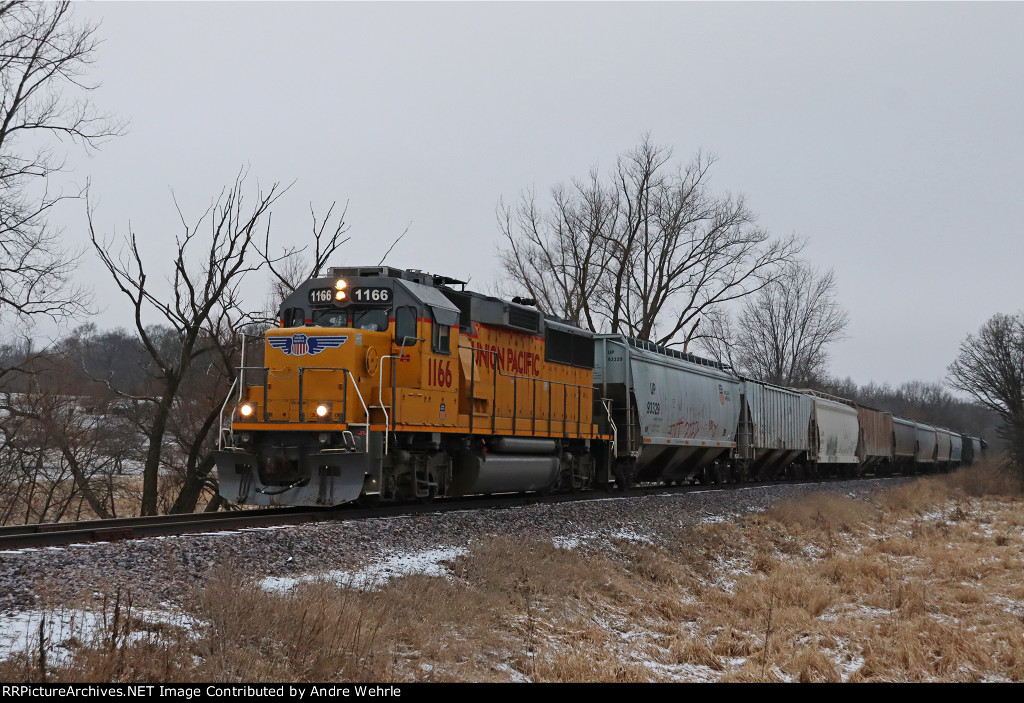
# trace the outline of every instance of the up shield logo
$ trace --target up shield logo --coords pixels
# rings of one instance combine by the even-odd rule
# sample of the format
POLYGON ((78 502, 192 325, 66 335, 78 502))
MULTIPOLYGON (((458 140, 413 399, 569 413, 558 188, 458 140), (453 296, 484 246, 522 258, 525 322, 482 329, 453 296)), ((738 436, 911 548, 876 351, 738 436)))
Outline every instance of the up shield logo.
POLYGON ((303 333, 297 333, 290 336, 268 337, 267 341, 270 346, 280 350, 286 355, 295 356, 316 355, 326 349, 339 347, 347 341, 347 335, 335 336, 310 336, 303 333))

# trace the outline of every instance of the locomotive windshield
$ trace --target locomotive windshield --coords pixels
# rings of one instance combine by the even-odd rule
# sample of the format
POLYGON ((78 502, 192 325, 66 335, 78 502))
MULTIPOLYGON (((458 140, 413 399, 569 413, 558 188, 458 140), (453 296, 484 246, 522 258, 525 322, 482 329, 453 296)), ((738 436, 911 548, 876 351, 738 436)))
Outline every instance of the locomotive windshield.
POLYGON ((365 309, 351 308, 343 310, 331 310, 314 312, 314 322, 316 326, 349 328, 370 331, 382 331, 388 329, 389 319, 389 310, 378 308, 365 309))

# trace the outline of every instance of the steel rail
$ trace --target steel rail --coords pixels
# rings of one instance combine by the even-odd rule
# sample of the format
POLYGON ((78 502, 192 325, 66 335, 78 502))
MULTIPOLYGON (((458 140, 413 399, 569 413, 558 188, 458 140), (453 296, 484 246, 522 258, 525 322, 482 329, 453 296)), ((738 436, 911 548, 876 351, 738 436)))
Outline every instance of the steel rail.
POLYGON ((0 550, 36 547, 64 546, 69 544, 120 540, 159 536, 168 536, 209 531, 227 530, 332 519, 333 510, 289 507, 238 511, 226 513, 202 513, 105 519, 60 523, 43 523, 1 527, 0 532, 0 550))
MULTIPOLYGON (((316 508, 300 507, 245 510, 228 513, 205 513, 12 526, 0 528, 0 550, 67 546, 72 544, 104 542, 287 525, 315 522, 409 516, 419 514, 482 509, 504 509, 544 503, 618 499, 703 492, 853 481, 858 479, 818 478, 789 481, 769 481, 703 485, 643 485, 625 490, 592 490, 546 494, 533 493, 497 494, 489 497, 475 496, 445 499, 430 503, 413 503, 368 507, 353 504, 331 508, 316 508)), ((914 478, 910 476, 865 477, 866 480, 896 480, 914 478)))

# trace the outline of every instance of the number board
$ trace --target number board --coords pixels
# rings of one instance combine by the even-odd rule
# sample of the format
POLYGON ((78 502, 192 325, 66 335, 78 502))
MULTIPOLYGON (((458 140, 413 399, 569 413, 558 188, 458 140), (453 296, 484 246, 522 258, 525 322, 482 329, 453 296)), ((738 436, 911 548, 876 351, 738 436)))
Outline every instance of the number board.
POLYGON ((318 304, 329 303, 334 300, 334 290, 331 288, 316 288, 308 291, 308 299, 310 304, 318 304))
POLYGON ((357 287, 352 289, 348 299, 355 303, 380 303, 385 304, 391 302, 391 296, 392 292, 389 288, 367 287, 357 287))
POLYGON ((334 302, 342 305, 353 302, 359 303, 384 304, 390 303, 392 293, 390 289, 377 287, 357 287, 347 291, 346 299, 339 301, 335 299, 335 288, 317 288, 308 290, 308 299, 310 304, 317 305, 334 302))

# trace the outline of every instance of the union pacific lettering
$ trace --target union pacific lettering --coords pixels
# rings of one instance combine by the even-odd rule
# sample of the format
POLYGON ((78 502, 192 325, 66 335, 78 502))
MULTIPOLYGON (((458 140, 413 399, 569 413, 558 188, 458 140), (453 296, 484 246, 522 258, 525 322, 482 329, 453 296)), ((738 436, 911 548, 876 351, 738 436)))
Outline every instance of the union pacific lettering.
POLYGON ((471 346, 474 350, 475 363, 477 367, 494 369, 496 364, 502 372, 525 376, 540 376, 540 359, 539 354, 510 348, 471 342, 471 346))

